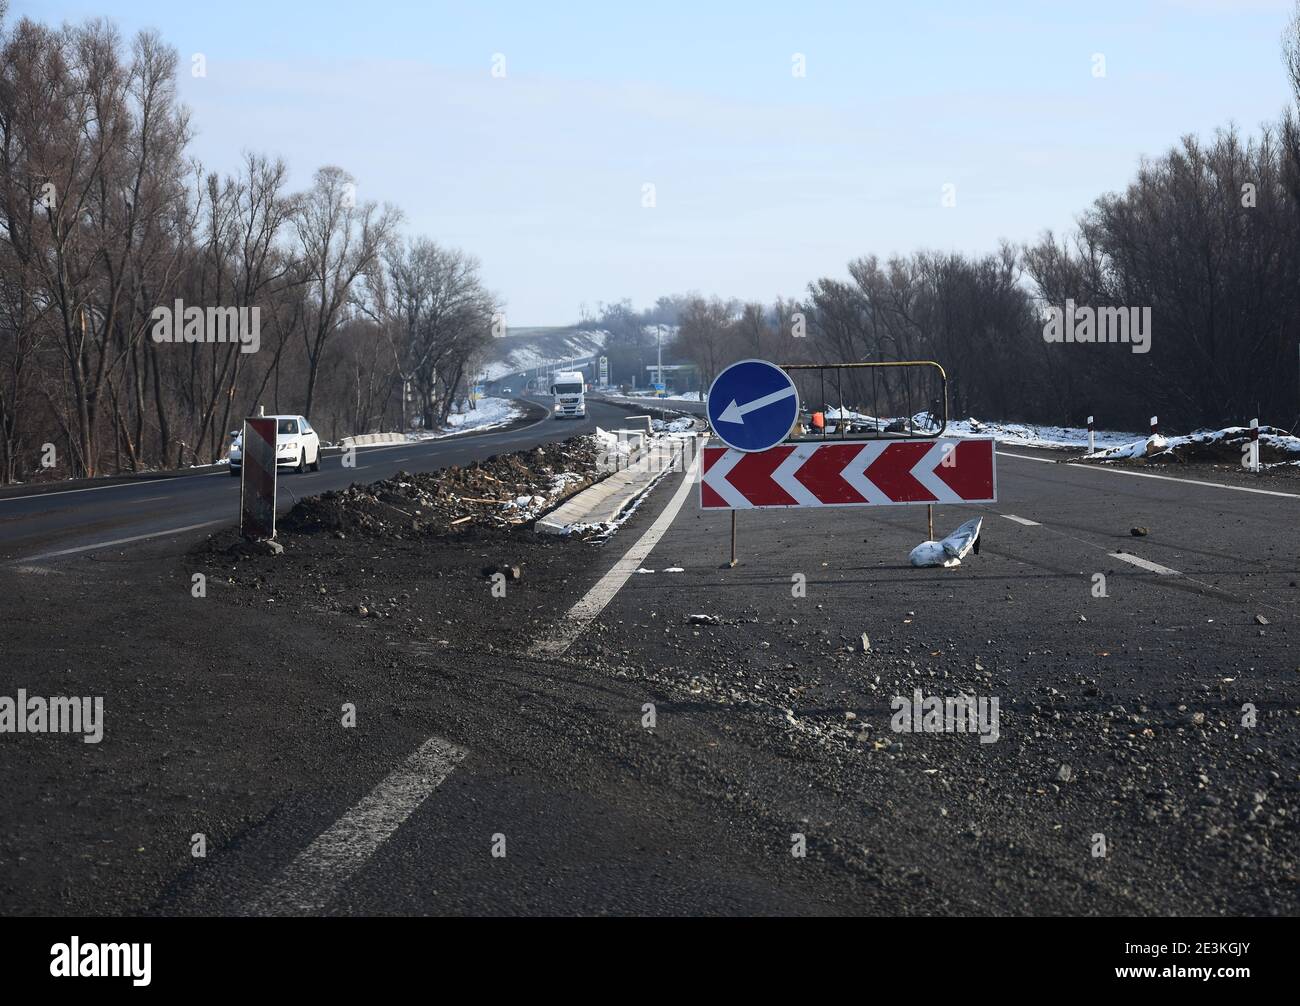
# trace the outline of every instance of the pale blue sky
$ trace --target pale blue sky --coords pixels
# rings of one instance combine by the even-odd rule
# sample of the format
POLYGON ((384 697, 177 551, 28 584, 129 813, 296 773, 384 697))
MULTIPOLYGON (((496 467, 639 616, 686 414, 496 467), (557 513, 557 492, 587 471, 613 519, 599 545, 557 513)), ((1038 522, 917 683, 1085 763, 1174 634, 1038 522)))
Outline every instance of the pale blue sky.
POLYGON ((1124 2, 854 2, 444 3, 131 0, 13 0, 10 18, 26 14, 48 22, 108 15, 127 32, 154 26, 183 54, 180 90, 199 132, 192 150, 209 168, 231 170, 244 148, 283 155, 299 188, 320 164, 337 163, 359 177, 359 197, 394 202, 407 214, 406 228, 479 255, 488 285, 506 299, 510 325, 564 324, 576 319, 580 305, 627 296, 642 307, 660 294, 690 290, 765 301, 800 294, 815 276, 843 274, 850 257, 928 249, 979 251, 1064 228, 1100 193, 1124 186, 1142 155, 1159 154, 1186 132, 1205 134, 1232 121, 1250 133, 1279 114, 1290 98, 1278 50, 1292 0, 1128 0, 1124 2), (206 56, 207 78, 189 76, 190 56, 206 56), (657 207, 641 208, 645 182, 656 185, 657 207), (490 75, 495 52, 505 55, 505 79, 490 75), (790 73, 795 52, 806 56, 806 78, 790 73), (1093 77, 1093 53, 1105 54, 1106 77, 1093 77), (947 183, 956 185, 956 208, 940 205, 947 183))

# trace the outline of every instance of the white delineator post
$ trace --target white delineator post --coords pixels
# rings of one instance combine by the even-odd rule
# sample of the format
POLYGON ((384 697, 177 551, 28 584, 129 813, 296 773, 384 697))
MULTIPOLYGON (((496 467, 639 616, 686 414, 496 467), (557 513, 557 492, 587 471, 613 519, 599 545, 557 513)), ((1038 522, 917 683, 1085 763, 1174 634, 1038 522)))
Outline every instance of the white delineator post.
POLYGON ((1087 419, 1088 447, 1088 453, 1095 453, 1094 424, 1094 417, 1090 415, 1087 419))
POLYGON ((1155 436, 1159 435, 1158 420, 1158 416, 1153 415, 1150 419, 1150 435, 1155 436))
POLYGON ((1250 423, 1251 448, 1250 453, 1250 467, 1252 472, 1259 473, 1260 467, 1259 426, 1258 418, 1253 418, 1250 423))
POLYGON ((277 420, 273 418, 251 417, 245 419, 242 438, 241 504, 240 529, 243 537, 256 540, 270 540, 275 536, 276 459, 277 420))

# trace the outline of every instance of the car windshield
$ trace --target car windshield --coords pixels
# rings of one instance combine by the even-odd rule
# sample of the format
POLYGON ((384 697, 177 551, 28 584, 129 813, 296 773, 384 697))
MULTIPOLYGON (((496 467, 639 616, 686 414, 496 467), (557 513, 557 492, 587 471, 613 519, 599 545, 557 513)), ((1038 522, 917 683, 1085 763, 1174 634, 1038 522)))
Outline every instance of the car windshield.
POLYGON ((278 434, 283 435, 290 435, 297 434, 298 430, 298 425, 296 420, 292 419, 281 419, 278 425, 278 434))
POLYGON ((564 384, 557 384, 554 391, 558 394, 574 394, 582 392, 582 385, 577 383, 568 383, 564 384))

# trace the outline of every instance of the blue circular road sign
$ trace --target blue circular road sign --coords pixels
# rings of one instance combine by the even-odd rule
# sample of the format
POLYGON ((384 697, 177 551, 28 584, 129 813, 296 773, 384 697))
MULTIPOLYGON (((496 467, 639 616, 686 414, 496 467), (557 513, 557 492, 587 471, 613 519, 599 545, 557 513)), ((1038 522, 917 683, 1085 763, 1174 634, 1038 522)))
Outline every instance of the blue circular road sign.
POLYGON ((754 452, 767 450, 785 440, 794 426, 799 414, 798 393, 789 375, 776 365, 764 360, 748 359, 733 364, 723 370, 710 385, 707 401, 708 418, 715 433, 726 445, 741 451, 754 452))

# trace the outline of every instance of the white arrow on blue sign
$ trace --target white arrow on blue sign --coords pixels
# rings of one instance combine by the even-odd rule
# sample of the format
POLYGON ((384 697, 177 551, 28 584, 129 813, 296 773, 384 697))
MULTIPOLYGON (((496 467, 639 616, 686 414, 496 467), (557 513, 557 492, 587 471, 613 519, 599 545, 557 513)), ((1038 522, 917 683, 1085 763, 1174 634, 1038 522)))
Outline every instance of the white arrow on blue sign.
POLYGON ((784 441, 797 421, 799 409, 797 390, 788 374, 776 365, 764 360, 748 359, 731 365, 718 374, 709 389, 707 401, 709 420, 715 434, 730 447, 747 452, 764 451, 784 441))

